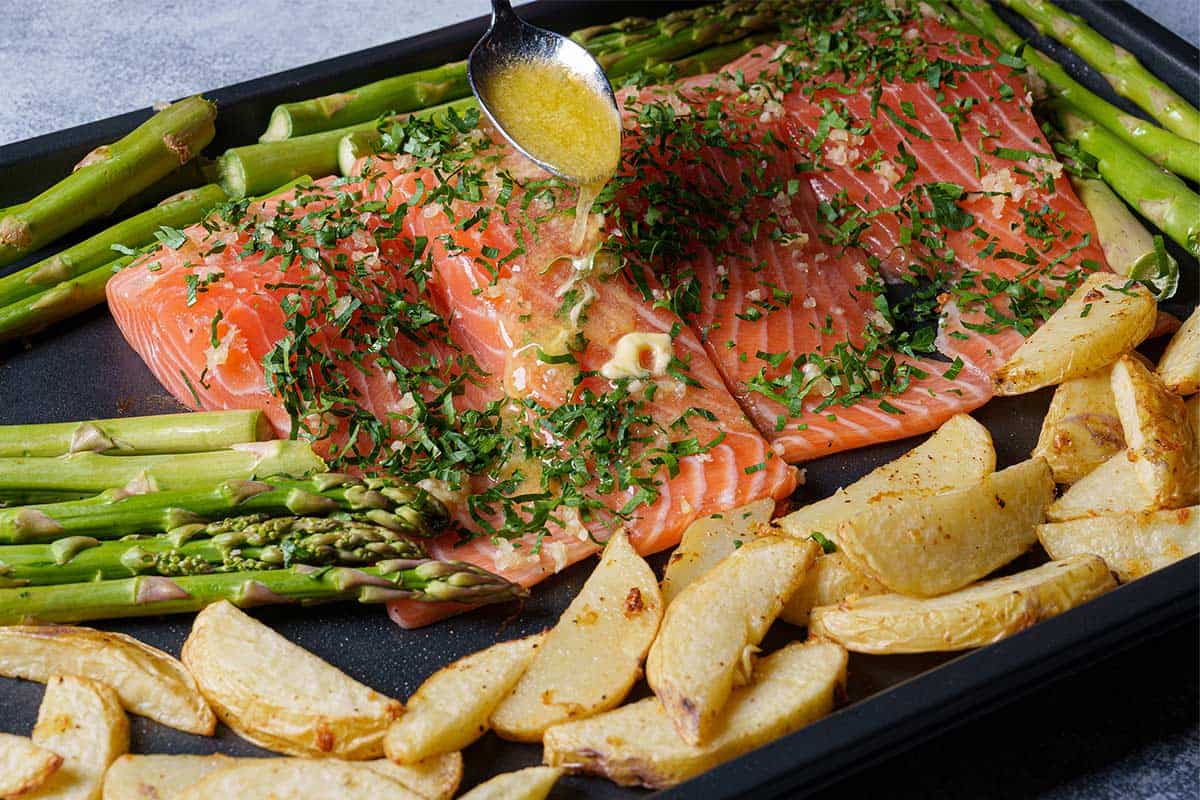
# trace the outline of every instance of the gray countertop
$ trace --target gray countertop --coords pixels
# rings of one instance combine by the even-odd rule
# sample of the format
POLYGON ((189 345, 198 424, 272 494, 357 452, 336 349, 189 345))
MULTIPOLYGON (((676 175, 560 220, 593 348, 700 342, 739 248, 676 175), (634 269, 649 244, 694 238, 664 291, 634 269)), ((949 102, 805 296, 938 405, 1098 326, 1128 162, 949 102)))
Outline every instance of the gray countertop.
MULTIPOLYGON (((398 39, 485 13, 486 0, 396 0, 381 7, 343 0, 262 0, 231 4, 187 0, 153 3, 142 0, 61 0, 53 3, 7 0, 0 35, 0 145, 143 107, 155 102, 233 83, 398 39)), ((823 795, 831 799, 868 796, 883 787, 889 797, 1030 797, 1078 800, 1097 798, 1192 798, 1200 796, 1200 733, 1196 626, 1190 626, 1111 660, 862 774, 823 795)), ((1130 0, 1136 6, 1194 44, 1200 44, 1200 4, 1193 0, 1130 0)))

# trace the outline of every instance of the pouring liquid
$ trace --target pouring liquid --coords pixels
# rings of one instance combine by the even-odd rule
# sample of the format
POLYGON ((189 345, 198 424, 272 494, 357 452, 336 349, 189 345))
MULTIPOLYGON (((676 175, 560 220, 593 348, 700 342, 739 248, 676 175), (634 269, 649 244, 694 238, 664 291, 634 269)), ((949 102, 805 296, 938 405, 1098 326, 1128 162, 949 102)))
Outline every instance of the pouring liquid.
POLYGON ((576 76, 556 65, 525 61, 514 61, 498 71, 488 87, 489 106, 496 119, 508 134, 536 159, 551 165, 562 175, 577 184, 579 192, 571 245, 574 251, 580 248, 586 235, 588 214, 594 200, 615 172, 620 161, 621 118, 607 98, 576 76))

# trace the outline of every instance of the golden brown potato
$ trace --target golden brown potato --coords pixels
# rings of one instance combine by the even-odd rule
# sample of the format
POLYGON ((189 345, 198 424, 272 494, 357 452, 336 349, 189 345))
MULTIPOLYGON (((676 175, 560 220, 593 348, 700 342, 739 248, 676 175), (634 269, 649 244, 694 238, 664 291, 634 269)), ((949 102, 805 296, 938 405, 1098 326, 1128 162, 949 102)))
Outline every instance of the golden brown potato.
POLYGON ((803 507, 779 519, 777 523, 786 533, 803 539, 819 532, 833 541, 840 522, 864 510, 867 505, 910 496, 916 493, 932 493, 975 485, 994 471, 996 458, 991 436, 985 427, 968 415, 959 414, 947 421, 925 442, 902 456, 880 467, 829 497, 803 507))
POLYGON ((1113 366, 1111 378, 1113 391, 1127 444, 1127 454, 1133 463, 1135 475, 1158 507, 1175 508, 1200 503, 1200 457, 1195 434, 1188 418, 1184 401, 1178 396, 1170 392, 1160 379, 1135 358, 1123 357, 1113 366))
POLYGON ((781 609, 785 598, 796 590, 820 549, 816 542, 785 536, 762 537, 741 547, 708 573, 682 591, 668 608, 647 660, 645 677, 685 741, 696 746, 710 738, 740 671, 744 678, 749 671, 745 665, 781 609))
POLYGON ((479 785, 462 796, 459 800, 545 800, 562 773, 562 769, 555 767, 531 767, 524 769, 498 775, 479 785))
POLYGON ((403 705, 372 690, 263 625, 224 600, 200 611, 182 651, 182 659, 218 716, 239 735, 266 748, 293 755, 332 756, 353 759, 373 758, 383 755, 382 740, 389 725, 403 711, 403 705))
POLYGON ((399 783, 415 794, 427 800, 451 800, 457 790, 463 774, 463 759, 460 751, 430 757, 415 764, 400 765, 385 759, 356 762, 385 776, 399 783))
POLYGON ((1036 543, 1034 526, 1042 521, 1054 494, 1054 482, 1044 460, 1032 459, 993 474, 972 487, 880 504, 841 523, 836 537, 841 549, 859 569, 896 592, 917 596, 934 596, 956 590, 1012 561, 1036 543))
POLYGON ((369 800, 426 800, 421 796, 380 772, 366 767, 361 763, 329 758, 314 759, 296 758, 265 758, 261 759, 240 759, 232 766, 214 772, 193 785, 178 796, 178 800, 215 800, 220 797, 241 800, 369 800))
POLYGON ((31 800, 99 800, 105 771, 114 760, 129 749, 129 722, 115 692, 105 685, 85 678, 67 675, 49 677, 32 736, 35 744, 62 757, 62 764, 42 785, 22 797, 31 800))
POLYGON ((52 774, 62 765, 63 759, 60 755, 38 745, 28 738, 0 732, 0 798, 13 798, 33 791, 43 785, 52 774))
POLYGON ((1088 552, 1101 556, 1122 582, 1131 581, 1200 551, 1200 507, 1189 508, 1099 517, 1089 517, 1066 522, 1045 524, 1038 526, 1038 534, 1043 546, 1052 558, 1059 559, 1088 552))
POLYGON ((1142 486, 1135 474, 1134 465, 1124 450, 1069 487, 1067 491, 1047 509, 1046 516, 1049 521, 1062 521, 1084 517, 1140 512, 1153 510, 1157 507, 1153 498, 1142 486))
POLYGON ((743 543, 753 539, 760 528, 770 521, 774 508, 774 501, 768 498, 737 509, 703 518, 691 524, 684 532, 679 544, 669 560, 661 585, 664 602, 668 605, 682 589, 706 573, 743 543))
POLYGON ((866 575, 842 552, 834 552, 818 556, 806 574, 800 586, 785 603, 779 618, 793 625, 807 626, 811 609, 817 606, 835 604, 849 597, 888 593, 889 589, 873 577, 866 575))
POLYGON ((1155 323, 1157 306, 1149 290, 1139 283, 1126 287, 1126 280, 1111 273, 1095 273, 1087 278, 1052 316, 1020 346, 994 376, 997 393, 1001 395, 1021 394, 1088 374, 1106 366, 1141 343, 1151 332, 1155 323))
POLYGON ((105 775, 103 785, 103 800, 172 800, 192 785, 216 771, 239 763, 240 759, 234 759, 221 755, 137 755, 127 754, 115 759, 105 775))
POLYGON ((491 725, 500 736, 519 741, 539 741, 546 728, 564 720, 589 716, 619 705, 640 675, 641 663, 657 631, 663 614, 663 603, 656 576, 620 531, 608 541, 599 563, 556 626, 547 635, 529 667, 513 689, 492 714, 491 725))
POLYGON ((210 736, 215 728, 216 720, 191 675, 177 659, 124 634, 71 626, 46 625, 0 627, 0 675, 45 682, 53 675, 78 675, 100 681, 114 690, 127 710, 180 730, 210 736))
POLYGON ((734 690, 708 742, 698 747, 682 742, 661 703, 653 696, 587 720, 565 723, 547 730, 544 741, 544 762, 573 771, 600 775, 621 785, 639 785, 655 789, 671 787, 716 766, 795 731, 829 713, 845 684, 847 658, 845 650, 832 642, 812 640, 795 643, 757 661, 751 684, 734 690))
POLYGON ((953 651, 983 646, 1004 638, 1076 606, 1115 587, 1115 581, 1101 557, 1082 555, 1056 561, 1013 575, 984 581, 946 595, 933 598, 916 598, 893 594, 850 599, 835 606, 816 607, 811 613, 810 634, 840 641, 849 651, 875 654, 953 651))
POLYGON ((1167 387, 1172 391, 1181 395, 1191 395, 1200 391, 1200 309, 1196 309, 1188 318, 1170 341, 1157 367, 1157 373, 1167 387))
POLYGON ((1057 483, 1070 484, 1076 482, 1124 449, 1125 441, 1111 386, 1111 366, 1099 371, 1065 381, 1057 387, 1043 423, 1033 456, 1045 458, 1057 483))
POLYGON ((389 759, 401 764, 411 764, 435 755, 461 750, 487 732, 489 717, 526 671, 543 639, 542 634, 500 643, 462 658, 430 676, 408 700, 405 713, 389 727, 383 747, 389 759))

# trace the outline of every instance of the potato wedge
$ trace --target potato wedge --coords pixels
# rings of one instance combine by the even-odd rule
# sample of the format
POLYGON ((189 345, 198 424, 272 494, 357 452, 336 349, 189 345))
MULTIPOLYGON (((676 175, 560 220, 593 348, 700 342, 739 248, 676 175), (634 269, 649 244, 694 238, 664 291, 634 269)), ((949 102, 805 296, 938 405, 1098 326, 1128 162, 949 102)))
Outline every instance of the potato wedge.
POLYGON ((430 757, 415 764, 400 765, 385 759, 356 762, 385 776, 401 784, 413 793, 427 800, 449 800, 455 795, 463 775, 463 759, 460 751, 430 757))
POLYGON ((236 798, 240 800, 378 800, 426 800, 422 796, 378 771, 364 767, 363 763, 330 758, 310 759, 263 758, 259 759, 239 759, 235 765, 212 773, 177 796, 179 800, 215 800, 219 798, 236 798))
POLYGON ((1048 554, 1056 560, 1087 552, 1101 556, 1122 582, 1131 581, 1200 551, 1200 505, 1187 508, 1144 513, 1085 518, 1066 522, 1038 525, 1038 536, 1048 554))
POLYGON ((663 614, 663 600, 653 571, 631 546, 624 532, 619 531, 610 538, 593 573, 546 638, 523 676, 492 714, 491 725, 500 736, 518 741, 539 742, 546 727, 568 719, 590 716, 618 705, 641 674, 641 663, 654 638, 663 614))
POLYGON ((44 784, 47 780, 63 763, 62 756, 35 743, 29 738, 0 732, 0 797, 13 798, 31 792, 44 784))
POLYGON ((1182 399, 1169 391, 1160 378, 1136 359, 1124 356, 1113 366, 1111 378, 1117 409, 1128 445, 1127 452, 1139 481, 1158 507, 1175 508, 1200 503, 1200 451, 1182 399))
POLYGON ((877 580, 863 573, 843 552, 834 552, 818 556, 806 574, 799 588, 788 598, 779 617, 792 625, 807 626, 811 609, 817 606, 835 604, 849 597, 888 593, 889 589, 877 580))
POLYGON ((809 504, 779 519, 776 524, 790 535, 807 538, 816 531, 833 540, 840 522, 864 510, 865 505, 911 495, 915 492, 932 493, 974 485, 995 471, 996 456, 990 434, 984 426, 967 414, 959 414, 948 420, 925 442, 898 458, 876 469, 828 498, 809 504))
POLYGON ((1171 339, 1161 358, 1157 367, 1157 373, 1167 387, 1176 394, 1191 395, 1200 392, 1200 309, 1196 309, 1188 318, 1171 339))
POLYGON ((218 770, 233 766, 245 759, 233 759, 220 754, 208 755, 140 755, 126 754, 116 759, 106 772, 103 784, 103 800, 171 800, 196 783, 218 770))
POLYGON ((222 721, 244 738, 269 749, 294 755, 331 756, 353 759, 373 758, 383 755, 382 741, 389 724, 403 711, 403 705, 372 690, 263 625, 224 600, 200 611, 182 651, 182 660, 196 680, 201 691, 222 721))
POLYGON ((768 498, 737 509, 698 520, 685 529, 679 544, 668 562, 661 585, 664 603, 669 604, 682 589, 706 573, 743 543, 752 540, 760 528, 770 522, 774 509, 774 501, 768 498))
POLYGON ((1193 431, 1200 438, 1200 395, 1194 395, 1185 402, 1185 407, 1186 415, 1193 431))
POLYGON ((1136 476, 1133 462, 1128 459, 1127 451, 1123 450, 1074 484, 1046 510, 1046 516, 1049 521, 1062 521, 1085 517, 1151 511, 1157 508, 1153 496, 1143 488, 1136 476))
POLYGON ((33 743, 62 757, 62 765, 41 786, 23 796, 28 799, 41 798, 57 800, 99 800, 105 771, 114 760, 129 749, 129 722, 116 694, 111 688, 90 679, 68 675, 49 677, 32 736, 33 743))
POLYGON ((560 767, 532 767, 512 772, 500 774, 477 786, 462 796, 459 800, 543 800, 547 797, 563 771, 560 767))
POLYGON ((954 651, 983 646, 1002 639, 1078 605, 1117 586, 1103 559, 1094 555, 1077 555, 1016 574, 984 581, 952 593, 933 598, 916 598, 895 594, 850 599, 838 605, 813 608, 810 619, 810 635, 827 637, 843 644, 849 651, 878 654, 954 651))
POLYGON ((1042 521, 1056 489, 1048 467, 1043 459, 1032 459, 995 473, 973 487, 880 504, 841 523, 836 536, 840 548, 861 570, 898 593, 927 597, 954 591, 1012 561, 1036 543, 1035 525, 1042 521))
POLYGON ((411 764, 431 756, 461 750, 487 732, 489 717, 502 700, 507 696, 531 663, 544 637, 536 635, 517 640, 500 643, 456 661, 430 676, 407 701, 405 713, 389 727, 383 744, 387 758, 398 763, 411 764))
POLYGON ((639 785, 655 789, 671 787, 731 759, 799 729, 830 712, 846 681, 847 653, 841 646, 827 641, 813 640, 795 643, 757 661, 751 684, 735 689, 708 742, 698 748, 682 741, 658 698, 647 698, 591 719, 566 723, 547 730, 544 741, 544 762, 573 771, 600 775, 621 785, 639 785))
POLYGON ((1037 444, 1032 455, 1046 459, 1057 483, 1073 484, 1124 449, 1125 441, 1111 386, 1111 367, 1065 381, 1057 387, 1043 423, 1037 444))
POLYGON ((1088 374, 1106 366, 1141 343, 1150 333, 1155 323, 1157 306, 1149 290, 1138 283, 1125 288, 1126 280, 1114 274, 1098 272, 1088 277, 1050 318, 1020 346, 993 377, 999 395, 1022 394, 1088 374))
POLYGON ((94 679, 112 688, 117 694, 126 710, 183 731, 211 736, 216 727, 216 719, 191 675, 177 659, 130 636, 82 627, 47 625, 0 627, 0 675, 45 682, 53 675, 77 675, 94 679))
POLYGON ((668 608, 646 662, 646 678, 683 740, 695 746, 710 739, 741 670, 745 677, 745 664, 782 608, 784 600, 797 589, 821 548, 815 542, 787 536, 766 536, 742 546, 704 576, 684 589, 668 608))

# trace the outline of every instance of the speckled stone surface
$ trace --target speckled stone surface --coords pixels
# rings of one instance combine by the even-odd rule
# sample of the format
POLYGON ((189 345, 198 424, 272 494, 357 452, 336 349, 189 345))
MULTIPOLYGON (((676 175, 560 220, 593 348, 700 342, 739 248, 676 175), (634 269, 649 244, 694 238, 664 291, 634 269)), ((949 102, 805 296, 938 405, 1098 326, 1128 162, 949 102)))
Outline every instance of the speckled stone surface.
MULTIPOLYGON (((483 14, 488 4, 483 0, 397 0, 374 6, 343 0, 253 0, 244 3, 152 2, 145 0, 0 0, 5 22, 0 28, 0 145, 149 105, 155 101, 214 88, 393 40, 483 14)), ((820 795, 825 800, 879 796, 891 798, 1042 798, 1046 800, 1178 800, 1200 797, 1200 630, 1193 624, 1114 657, 944 735, 893 760, 872 767, 820 795)), ((1191 42, 1200 44, 1200 4, 1193 0, 1131 0, 1136 5, 1191 42)))

